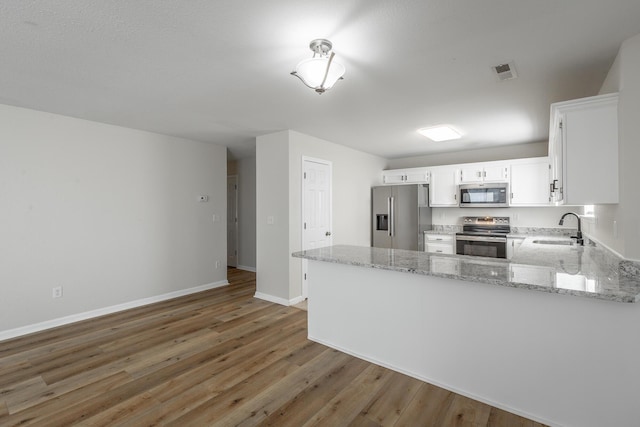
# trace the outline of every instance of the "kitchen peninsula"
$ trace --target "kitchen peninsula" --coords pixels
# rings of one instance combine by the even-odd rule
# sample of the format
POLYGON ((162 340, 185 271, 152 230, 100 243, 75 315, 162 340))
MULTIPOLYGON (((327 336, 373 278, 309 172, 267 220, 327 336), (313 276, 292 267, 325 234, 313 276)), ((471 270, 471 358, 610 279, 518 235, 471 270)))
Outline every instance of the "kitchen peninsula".
POLYGON ((600 247, 537 243, 541 238, 528 237, 510 261, 454 255, 437 255, 421 252, 353 246, 335 246, 299 252, 293 256, 309 259, 309 338, 332 347, 470 397, 547 424, 572 426, 633 425, 637 420, 636 402, 640 392, 640 374, 637 368, 640 352, 637 328, 640 321, 640 286, 639 264, 618 259, 600 247))

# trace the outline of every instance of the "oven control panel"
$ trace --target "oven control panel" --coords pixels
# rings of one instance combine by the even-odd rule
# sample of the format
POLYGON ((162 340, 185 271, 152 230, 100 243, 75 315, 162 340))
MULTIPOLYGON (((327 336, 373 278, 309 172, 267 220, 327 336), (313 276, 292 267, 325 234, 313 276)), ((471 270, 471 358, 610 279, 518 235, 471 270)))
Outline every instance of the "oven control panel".
POLYGON ((510 217, 463 217, 463 224, 468 225, 466 224, 473 225, 509 225, 510 221, 510 217))

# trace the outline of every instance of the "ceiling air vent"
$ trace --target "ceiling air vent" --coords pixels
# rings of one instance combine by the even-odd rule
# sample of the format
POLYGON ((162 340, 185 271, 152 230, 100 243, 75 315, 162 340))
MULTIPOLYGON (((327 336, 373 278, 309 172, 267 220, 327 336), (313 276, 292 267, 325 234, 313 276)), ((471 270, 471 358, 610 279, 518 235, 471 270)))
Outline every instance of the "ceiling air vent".
POLYGON ((514 79, 518 77, 514 62, 510 62, 508 63, 502 64, 492 67, 492 69, 496 74, 500 81, 504 81, 514 79))

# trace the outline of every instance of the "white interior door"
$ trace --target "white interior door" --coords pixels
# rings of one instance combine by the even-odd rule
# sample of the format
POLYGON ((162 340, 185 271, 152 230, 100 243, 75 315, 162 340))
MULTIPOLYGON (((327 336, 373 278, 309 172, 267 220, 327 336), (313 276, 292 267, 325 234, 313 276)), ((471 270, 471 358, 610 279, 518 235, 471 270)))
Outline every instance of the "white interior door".
MULTIPOLYGON (((331 218, 331 163, 320 159, 303 158, 303 178, 302 217, 303 221, 302 228, 302 246, 303 250, 332 245, 331 218)), ((307 298, 307 262, 303 259, 302 274, 302 297, 307 298)))
POLYGON ((226 177, 228 181, 227 184, 227 266, 233 267, 237 267, 238 249, 237 245, 238 239, 238 184, 237 186, 238 177, 235 175, 226 177))

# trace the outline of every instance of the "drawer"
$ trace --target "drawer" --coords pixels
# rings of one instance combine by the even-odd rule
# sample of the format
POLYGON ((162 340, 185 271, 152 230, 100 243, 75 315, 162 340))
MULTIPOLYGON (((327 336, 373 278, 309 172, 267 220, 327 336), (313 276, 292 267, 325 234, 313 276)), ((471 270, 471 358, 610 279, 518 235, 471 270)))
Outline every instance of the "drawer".
POLYGON ((434 242, 434 243, 441 242, 453 242, 453 234, 432 234, 426 233, 424 234, 425 242, 429 243, 434 242))
POLYGON ((450 243, 435 243, 427 242, 426 248, 426 252, 435 253, 449 254, 453 254, 453 245, 450 243))

